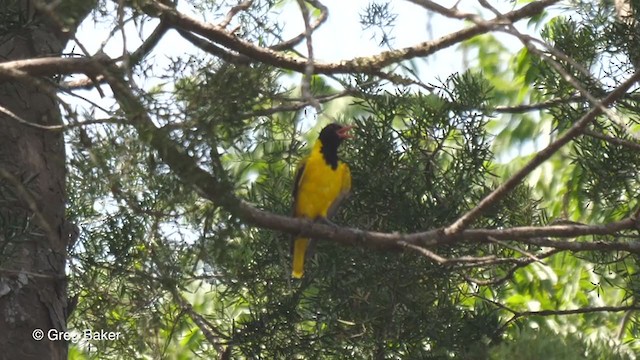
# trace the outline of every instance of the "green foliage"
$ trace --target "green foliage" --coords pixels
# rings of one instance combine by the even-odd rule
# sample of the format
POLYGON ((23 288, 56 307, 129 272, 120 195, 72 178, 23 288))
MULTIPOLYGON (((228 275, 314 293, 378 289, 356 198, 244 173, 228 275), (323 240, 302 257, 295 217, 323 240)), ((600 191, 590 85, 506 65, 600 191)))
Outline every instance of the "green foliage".
POLYGON ((599 341, 591 342, 582 338, 577 334, 570 334, 566 336, 560 337, 552 331, 544 328, 534 330, 529 327, 518 332, 513 340, 514 341, 504 342, 490 350, 490 359, 494 360, 511 359, 516 358, 524 360, 536 360, 540 359, 559 360, 618 360, 633 359, 633 355, 622 352, 604 341, 599 341))
MULTIPOLYGON (((251 227, 201 197, 161 161, 161 157, 146 145, 147 137, 122 124, 106 124, 90 129, 74 128, 69 133, 69 217, 81 226, 81 236, 70 252, 70 292, 81 300, 70 320, 70 329, 112 329, 126 334, 119 342, 72 347, 71 357, 132 358, 143 356, 176 359, 219 356, 226 349, 232 358, 269 359, 417 359, 554 358, 627 359, 626 346, 637 349, 638 327, 632 322, 620 339, 627 343, 618 354, 606 347, 623 315, 603 313, 557 317, 532 316, 514 322, 519 326, 502 327, 513 314, 496 302, 517 311, 584 307, 635 301, 639 287, 637 259, 626 254, 561 253, 517 270, 507 265, 469 269, 462 266, 439 266, 417 252, 342 246, 320 239, 314 255, 307 260, 304 280, 290 280, 289 235, 251 227), (593 340, 559 335, 577 331, 593 340), (202 330, 203 322, 216 339, 211 342, 202 330), (544 323, 550 330, 522 330, 544 323)), ((327 104, 340 121, 356 125, 355 138, 343 144, 342 157, 351 167, 354 191, 333 222, 364 230, 410 233, 445 226, 456 220, 531 159, 533 153, 575 123, 592 107, 569 82, 541 57, 523 48, 513 54, 493 35, 475 37, 464 44, 464 51, 477 53, 477 68, 447 77, 426 94, 400 86, 383 86, 377 77, 351 73, 338 80, 354 87, 348 102, 327 104), (553 100, 544 112, 506 112, 504 106, 553 100)), ((325 114, 303 135, 300 124, 304 111, 270 111, 273 107, 299 104, 298 93, 285 71, 263 64, 235 64, 194 56, 175 60, 163 82, 142 98, 157 126, 215 178, 231 185, 229 191, 260 208, 279 214, 290 214, 293 172, 324 124, 337 120, 325 114)), ((542 225, 561 219, 602 224, 628 216, 637 206, 639 161, 634 151, 585 135, 563 149, 473 223, 474 227, 501 228, 542 225)), ((607 63, 601 51, 622 45, 620 25, 612 26, 606 8, 576 13, 580 20, 557 16, 542 28, 544 39, 576 63, 558 59, 558 64, 597 97, 612 89, 605 84, 620 83, 627 61, 607 63)), ((495 256, 522 259, 542 249, 506 241, 499 244, 458 243, 432 250, 442 257, 495 256)), ((279 35, 277 23, 258 25, 273 4, 259 1, 245 36, 266 43, 279 35)), ((365 23, 386 28, 394 22, 386 4, 374 4, 365 23)), ((589 128, 632 141, 632 136, 601 116, 589 128)), ((632 129, 636 129, 637 94, 630 94, 619 110, 632 129)), ((314 95, 337 94, 328 79, 317 74, 310 85, 314 95)), ((220 3, 199 3, 201 9, 220 9, 220 3)))
MULTIPOLYGON (((289 278, 288 237, 266 231, 245 233, 238 234, 239 252, 227 251, 211 262, 230 276, 219 279, 224 284, 223 303, 229 303, 241 293, 250 312, 235 324, 240 328, 231 341, 237 344, 236 352, 245 356, 286 358, 296 356, 317 358, 321 355, 358 358, 383 353, 412 358, 438 357, 451 352, 463 353, 468 345, 483 339, 476 331, 477 327, 495 328, 495 322, 474 311, 463 311, 453 323, 450 317, 459 312, 450 294, 454 289, 444 273, 413 254, 397 254, 342 247, 320 241, 315 258, 307 263, 307 275, 301 284, 291 284, 289 278), (276 344, 265 349, 261 344, 276 344)), ((446 189, 449 180, 467 184, 468 189, 474 189, 476 181, 465 181, 465 174, 477 174, 482 162, 474 161, 454 167, 449 159, 428 140, 428 130, 463 153, 477 150, 462 146, 465 136, 482 145, 482 121, 471 114, 463 121, 452 112, 465 113, 469 111, 457 104, 425 108, 422 97, 381 95, 363 97, 359 105, 378 117, 363 116, 355 120, 357 126, 356 139, 346 145, 344 157, 351 165, 354 179, 354 196, 335 221, 362 228, 415 231, 424 226, 451 219, 463 202, 455 200, 469 194, 461 191, 451 195, 450 209, 432 200, 446 189), (429 159, 433 162, 446 161, 452 167, 435 183, 428 183, 429 159), (441 130, 426 114, 430 111, 442 114, 441 130), (417 124, 409 130, 401 120, 410 118, 417 124), (367 175, 384 171, 386 178, 367 175), (415 219, 429 219, 432 223, 417 223, 415 219), (394 122, 407 130, 394 129, 394 122), (405 186, 413 183, 413 192, 405 186), (448 122, 444 117, 457 120, 448 122)), ((289 213, 292 174, 295 163, 305 151, 294 143, 285 142, 291 133, 287 118, 276 117, 268 126, 260 127, 258 145, 254 151, 260 153, 264 165, 254 169, 259 175, 247 194, 251 201, 277 213, 289 213)), ((462 77, 459 81, 471 87, 476 79, 462 77)), ((246 153, 246 158, 257 158, 246 153)))
POLYGON ((396 22, 397 16, 394 12, 390 2, 377 2, 373 1, 368 4, 367 8, 362 11, 360 15, 360 23, 363 29, 375 29, 377 34, 372 35, 372 39, 376 37, 380 37, 379 44, 382 45, 389 45, 393 38, 394 37, 390 34, 396 22))
MULTIPOLYGON (((74 323, 79 327, 92 323, 111 328, 115 327, 128 334, 121 351, 158 353, 161 349, 151 339, 159 337, 142 329, 167 329, 174 311, 162 289, 178 287, 200 292, 207 290, 206 300, 216 305, 202 308, 210 314, 237 356, 277 358, 303 357, 370 357, 384 354, 406 358, 441 358, 482 348, 489 339, 498 335, 498 320, 488 308, 460 308, 462 279, 414 254, 341 247, 321 240, 314 258, 307 262, 307 276, 300 284, 289 281, 288 236, 267 231, 251 230, 232 221, 224 212, 194 199, 143 145, 127 140, 135 137, 124 128, 109 136, 93 135, 91 151, 75 153, 72 187, 74 208, 87 224, 75 260, 78 284, 104 281, 99 290, 88 293, 72 285, 72 292, 79 291, 83 300, 79 310, 84 315, 74 323), (96 209, 87 195, 107 198, 103 209, 96 209), (192 282, 197 276, 216 274, 212 284, 192 282), (175 242, 167 226, 184 233, 175 242), (100 221, 88 220, 106 211, 110 214, 100 221), (104 317, 104 309, 117 309, 104 317), (151 306, 159 311, 152 313, 145 312, 151 306), (109 201, 108 190, 117 197, 109 201), (117 134, 117 142, 107 141, 117 134)), ((359 94, 356 104, 363 110, 355 120, 357 138, 345 146, 343 158, 351 164, 354 180, 354 195, 334 221, 365 229, 411 232, 449 222, 480 199, 488 189, 487 167, 492 155, 484 128, 486 121, 481 112, 491 97, 491 91, 480 75, 469 73, 453 76, 440 85, 440 96, 377 92, 359 94), (370 176, 382 172, 386 177, 370 176)), ((225 92, 210 91, 220 97, 211 108, 195 89, 206 87, 209 79, 225 79, 227 68, 183 81, 175 88, 192 129, 181 138, 188 150, 208 161, 213 146, 223 152, 222 165, 237 184, 237 191, 266 210, 289 214, 293 166, 305 153, 290 122, 291 115, 272 116, 267 123, 258 117, 241 120, 225 115, 261 106, 257 100, 273 89, 262 77, 246 76, 244 86, 225 86, 225 92), (246 95, 246 87, 253 86, 257 93, 246 95), (237 136, 247 141, 226 142, 237 136), (245 102, 234 101, 247 95, 245 102)), ((528 219, 532 215, 512 209, 497 209, 481 221, 503 225, 528 219)), ((450 254, 483 253, 482 248, 448 250, 450 254)), ((504 201, 529 201, 524 193, 515 192, 517 198, 504 201)), ((186 342, 200 347, 202 339, 186 342)))
POLYGON ((277 74, 267 69, 265 65, 247 66, 238 66, 227 64, 216 65, 202 64, 200 69, 191 77, 177 81, 176 85, 176 96, 179 101, 186 104, 183 109, 185 117, 192 127, 190 132, 184 134, 194 146, 206 139, 210 139, 226 149, 231 147, 238 142, 246 146, 249 141, 246 134, 251 120, 245 114, 270 104, 277 99, 276 91, 277 85, 275 81, 277 74))

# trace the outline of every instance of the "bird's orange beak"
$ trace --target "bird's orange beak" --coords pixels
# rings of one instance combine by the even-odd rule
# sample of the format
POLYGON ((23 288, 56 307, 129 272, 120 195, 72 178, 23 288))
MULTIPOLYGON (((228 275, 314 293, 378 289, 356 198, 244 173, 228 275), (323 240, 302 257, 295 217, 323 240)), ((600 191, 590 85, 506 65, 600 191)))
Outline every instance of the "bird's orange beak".
POLYGON ((346 125, 337 131, 338 136, 342 139, 349 139, 353 138, 353 135, 349 133, 349 130, 353 129, 355 127, 351 125, 346 125))

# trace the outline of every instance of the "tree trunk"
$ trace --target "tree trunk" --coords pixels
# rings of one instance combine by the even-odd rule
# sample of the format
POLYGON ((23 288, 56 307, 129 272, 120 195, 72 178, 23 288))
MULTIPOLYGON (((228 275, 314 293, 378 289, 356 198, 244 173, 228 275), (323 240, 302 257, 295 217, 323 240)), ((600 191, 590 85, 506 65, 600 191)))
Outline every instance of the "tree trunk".
MULTIPOLYGON (((66 330, 67 293, 65 274, 67 247, 71 238, 68 224, 65 220, 65 152, 63 132, 40 129, 20 123, 7 114, 7 110, 29 123, 45 125, 61 124, 61 116, 55 95, 27 81, 0 82, 0 180, 0 343, 1 359, 67 359, 67 341, 50 341, 47 335, 66 330), (38 341, 33 339, 39 335, 36 329, 43 330, 44 339, 38 341)), ((0 62, 45 56, 56 56, 62 53, 68 34, 59 31, 49 16, 40 16, 29 1, 4 1, 0 2, 0 62)))

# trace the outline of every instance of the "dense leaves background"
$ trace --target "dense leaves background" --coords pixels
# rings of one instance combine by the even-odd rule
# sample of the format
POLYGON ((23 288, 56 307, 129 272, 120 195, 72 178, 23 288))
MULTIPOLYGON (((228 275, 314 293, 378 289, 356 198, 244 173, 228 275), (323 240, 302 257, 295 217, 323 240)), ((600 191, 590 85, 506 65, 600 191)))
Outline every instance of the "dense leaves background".
MULTIPOLYGON (((70 358, 159 358, 342 359, 504 359, 518 356, 555 359, 633 359, 640 346, 637 312, 603 311, 554 317, 555 310, 636 304, 639 288, 637 254, 614 252, 562 252, 514 270, 512 263, 488 266, 440 265, 411 249, 351 247, 321 240, 301 282, 290 280, 289 235, 250 226, 227 210, 204 199, 174 173, 148 144, 150 135, 130 127, 127 113, 114 104, 100 112, 85 103, 73 111, 64 106, 68 123, 108 117, 102 124, 70 128, 66 133, 68 148, 68 214, 80 228, 80 239, 69 248, 69 293, 79 301, 68 323, 71 329, 111 329, 125 334, 118 341, 72 344, 70 358), (548 314, 524 314, 542 309, 553 311, 548 314)), ((638 29, 616 20, 611 2, 568 2, 558 9, 530 19, 530 33, 539 35, 551 48, 514 48, 492 34, 475 37, 458 46, 475 61, 456 74, 441 74, 426 87, 393 83, 371 74, 313 75, 309 83, 313 96, 323 100, 348 88, 348 95, 326 103, 320 115, 304 104, 297 74, 261 62, 231 61, 203 53, 175 55, 170 67, 158 69, 149 58, 134 68, 127 78, 155 124, 232 192, 264 210, 283 215, 290 214, 293 172, 321 127, 333 120, 356 125, 355 138, 344 145, 342 158, 351 165, 354 191, 333 221, 363 230, 409 233, 447 226, 473 207, 543 147, 576 122, 593 106, 567 79, 567 73, 599 99, 635 72, 638 29), (519 110, 519 104, 544 104, 519 110)), ((599 137, 581 136, 566 146, 472 224, 478 228, 505 228, 571 221, 602 225, 631 215, 638 209, 638 151, 599 137)), ((295 3, 257 1, 236 18, 243 30, 238 36, 267 47, 280 41, 284 24, 269 12, 295 3)), ((613 108, 623 125, 601 115, 588 128, 592 132, 636 143, 638 94, 633 89, 613 108)), ((447 258, 495 256, 520 258, 542 250, 532 245, 460 242, 433 250, 447 258)), ((382 45, 392 47, 393 12, 387 3, 375 2, 362 10, 361 22, 368 31, 384 30, 382 45)), ((100 3, 89 20, 120 25, 112 3, 100 3)), ((120 8, 140 27, 150 20, 143 15, 145 1, 120 8)), ((226 14, 230 4, 223 2, 189 2, 208 14, 226 14)), ((614 236, 586 236, 575 241, 620 240, 637 241, 637 231, 614 236)), ((406 75, 422 69, 407 61, 396 72, 406 75)))

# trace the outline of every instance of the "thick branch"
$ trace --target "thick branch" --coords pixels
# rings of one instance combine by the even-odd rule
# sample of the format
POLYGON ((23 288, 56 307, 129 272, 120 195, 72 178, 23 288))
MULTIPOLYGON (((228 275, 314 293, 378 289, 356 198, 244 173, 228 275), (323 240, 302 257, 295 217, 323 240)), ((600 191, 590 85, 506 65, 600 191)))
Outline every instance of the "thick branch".
POLYGON ((591 250, 604 251, 619 250, 640 253, 640 242, 581 242, 550 240, 549 237, 570 238, 587 235, 614 235, 623 230, 636 230, 636 220, 630 218, 605 225, 559 225, 540 227, 519 227, 507 229, 465 229, 456 236, 446 236, 441 228, 422 232, 407 234, 374 232, 342 227, 335 227, 274 214, 259 210, 240 200, 239 211, 242 218, 249 223, 263 228, 282 231, 292 234, 299 234, 310 237, 333 240, 345 244, 378 247, 395 247, 401 243, 405 243, 428 247, 434 247, 459 241, 481 243, 487 242, 489 237, 500 240, 504 240, 574 251, 587 251, 591 250))
POLYGON ((104 56, 81 58, 70 58, 48 57, 20 60, 5 62, 0 63, 0 81, 5 81, 15 78, 9 72, 13 70, 18 70, 33 76, 44 76, 65 75, 83 73, 91 77, 100 74, 102 70, 95 66, 96 60, 102 67, 114 61, 105 55, 104 56))
MULTIPOLYGON (((236 53, 271 65, 304 73, 307 65, 307 60, 303 58, 295 58, 270 49, 263 48, 252 44, 229 33, 222 28, 193 19, 167 6, 153 2, 152 7, 156 10, 152 14, 160 17, 164 20, 155 31, 151 41, 138 52, 132 53, 132 58, 138 59, 152 48, 166 31, 165 24, 176 28, 195 33, 231 50, 228 54, 236 53)), ((386 51, 374 56, 356 58, 335 63, 314 62, 314 74, 361 73, 367 73, 378 74, 384 67, 404 60, 431 55, 438 51, 473 37, 487 32, 500 25, 503 19, 494 20, 467 28, 432 41, 424 42, 411 47, 390 51, 386 51)), ((9 67, 21 70, 35 76, 68 75, 78 73, 84 73, 93 77, 95 70, 90 70, 91 58, 53 58, 49 57, 0 63, 0 67, 9 67)), ((527 5, 517 10, 508 13, 503 16, 511 21, 517 21, 537 14, 559 0, 542 0, 527 5)), ((68 83, 73 87, 89 85, 86 79, 80 83, 68 83)), ((6 79, 0 76, 0 80, 6 79)))
MULTIPOLYGON (((505 14, 503 18, 498 18, 458 31, 435 40, 421 43, 413 46, 395 50, 382 52, 377 55, 365 57, 360 57, 335 63, 326 63, 316 62, 314 68, 314 74, 361 73, 369 73, 381 70, 387 66, 401 61, 430 55, 440 50, 485 33, 497 27, 501 26, 505 19, 514 22, 533 16, 542 12, 545 8, 558 2, 560 0, 542 0, 528 4, 517 10, 505 14)), ((292 57, 267 48, 257 46, 240 38, 218 26, 206 23, 185 15, 170 7, 153 1, 145 10, 150 16, 160 17, 175 28, 193 32, 229 49, 258 61, 278 67, 304 73, 307 62, 305 59, 292 57)))

